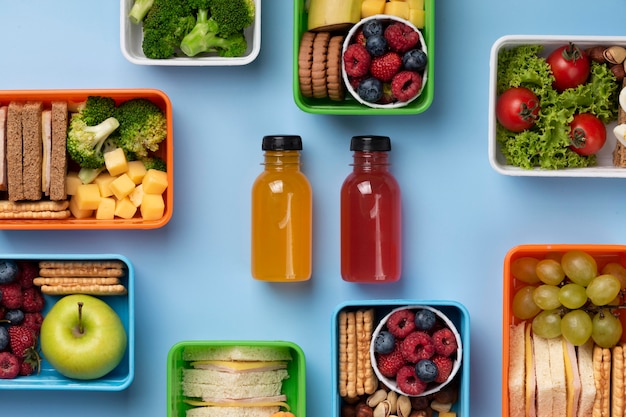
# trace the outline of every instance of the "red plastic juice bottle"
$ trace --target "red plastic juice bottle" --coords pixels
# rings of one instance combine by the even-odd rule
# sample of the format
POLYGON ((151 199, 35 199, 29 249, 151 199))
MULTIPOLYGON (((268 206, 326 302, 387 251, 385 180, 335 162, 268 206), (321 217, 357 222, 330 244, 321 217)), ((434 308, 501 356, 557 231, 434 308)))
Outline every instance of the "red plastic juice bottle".
POLYGON ((383 136, 356 136, 352 138, 350 148, 353 152, 353 171, 345 180, 341 189, 341 274, 344 281, 364 283, 381 283, 398 281, 401 274, 401 193, 398 183, 389 170, 388 154, 391 149, 390 137, 383 136))
POLYGON ((251 258, 251 273, 256 280, 284 282, 308 280, 312 274, 312 193, 309 181, 300 169, 300 153, 302 149, 301 136, 289 135, 265 136, 261 145, 264 152, 264 170, 257 178, 252 187, 251 258))

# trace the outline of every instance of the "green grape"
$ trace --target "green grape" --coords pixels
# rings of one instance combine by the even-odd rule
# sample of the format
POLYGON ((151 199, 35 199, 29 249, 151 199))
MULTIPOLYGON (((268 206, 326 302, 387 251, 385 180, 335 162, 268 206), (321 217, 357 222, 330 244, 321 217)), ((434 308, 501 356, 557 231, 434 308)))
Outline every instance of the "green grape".
POLYGON ((604 274, 596 277, 590 282, 586 289, 587 295, 593 304, 600 306, 608 304, 614 300, 621 290, 621 285, 619 279, 612 275, 608 274, 604 274))
POLYGON ((567 277, 573 282, 586 287, 591 281, 594 278, 598 275, 597 270, 597 264, 594 258, 587 253, 579 250, 573 250, 565 253, 561 260, 562 267, 567 277))
POLYGON ((622 288, 626 288, 626 268, 620 264, 616 262, 611 262, 607 264, 602 268, 602 274, 610 274, 614 276, 620 280, 621 286, 622 288))
POLYGON ((591 317, 584 310, 573 310, 564 315, 561 320, 561 331, 564 337, 571 343, 576 346, 579 346, 585 343, 591 336, 593 327, 591 317))
POLYGON ((561 304, 569 309, 577 309, 581 307, 586 303, 588 299, 585 287, 574 283, 569 283, 559 288, 559 293, 558 297, 561 304))
POLYGON ((530 319, 539 313, 542 310, 533 302, 533 292, 536 287, 528 285, 521 288, 514 295, 512 303, 512 311, 515 317, 524 320, 530 319))
POLYGON ((555 309, 561 306, 561 302, 559 300, 559 287, 552 285, 543 284, 535 288, 533 292, 533 300, 537 306, 538 306, 543 310, 550 310, 555 309))
POLYGON ((553 259, 544 259, 539 261, 536 267, 536 273, 539 278, 543 283, 551 285, 558 285, 562 282, 565 277, 565 274, 561 265, 559 262, 553 259))
POLYGON ((603 309, 594 315, 592 322, 593 327, 592 334, 592 338, 596 344, 604 348, 610 348, 616 345, 621 340, 622 332, 622 326, 621 321, 617 317, 613 315, 609 309, 603 309))
POLYGON ((515 260, 511 263, 511 274, 516 278, 524 282, 532 284, 540 282, 540 281, 536 273, 536 267, 539 261, 539 259, 531 257, 522 257, 515 260))
POLYGON ((541 312, 535 316, 532 322, 532 330, 535 335, 545 338, 552 338, 560 336, 562 332, 561 329, 561 317, 557 310, 547 310, 541 312))

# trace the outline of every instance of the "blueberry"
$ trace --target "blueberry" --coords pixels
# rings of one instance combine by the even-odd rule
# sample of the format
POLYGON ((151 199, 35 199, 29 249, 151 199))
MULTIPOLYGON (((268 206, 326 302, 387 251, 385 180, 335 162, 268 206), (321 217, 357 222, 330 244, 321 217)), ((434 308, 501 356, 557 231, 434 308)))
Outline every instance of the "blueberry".
POLYGON ((6 311, 4 317, 5 320, 8 320, 11 325, 21 324, 24 319, 24 313, 22 310, 18 309, 12 309, 6 311))
POLYGON ((376 353, 386 354, 390 353, 394 350, 395 344, 395 338, 390 332, 383 330, 376 336, 374 344, 374 349, 376 353))
POLYGON ((428 359, 419 360, 415 366, 415 371, 418 378, 424 382, 433 382, 438 375, 438 369, 436 364, 432 360, 428 359))
POLYGON ((427 64, 427 57, 424 51, 420 49, 413 49, 408 51, 403 55, 402 60, 404 68, 407 70, 419 72, 424 70, 427 64))
POLYGON ((9 344, 9 336, 8 329, 5 327, 0 327, 0 351, 2 351, 6 349, 9 344))
POLYGON ((366 39, 366 45, 365 43, 366 48, 370 55, 375 56, 373 57, 382 56, 388 49, 388 43, 383 35, 372 35, 366 39))
POLYGON ((421 309, 416 312, 415 317, 415 324, 417 329, 422 330, 427 330, 431 329, 434 325, 436 321, 436 317, 434 313, 430 310, 425 309, 421 309))
POLYGON ((365 101, 374 103, 379 100, 382 96, 383 90, 381 81, 373 77, 368 77, 361 81, 358 86, 357 91, 358 95, 365 101))
POLYGON ((383 25, 381 21, 376 19, 372 19, 374 20, 370 20, 364 24, 362 29, 363 31, 363 35, 367 38, 374 35, 382 35, 384 31, 383 25))
POLYGON ((18 269, 17 262, 10 260, 0 260, 0 284, 10 283, 14 281, 17 275, 18 269))

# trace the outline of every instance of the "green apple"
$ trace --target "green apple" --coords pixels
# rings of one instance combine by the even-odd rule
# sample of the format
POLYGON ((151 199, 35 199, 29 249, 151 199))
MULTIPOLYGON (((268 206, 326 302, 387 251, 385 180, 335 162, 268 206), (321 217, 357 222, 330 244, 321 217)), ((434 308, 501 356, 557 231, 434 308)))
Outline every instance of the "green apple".
POLYGON ((44 318, 40 334, 40 344, 43 355, 58 372, 67 377, 75 379, 87 380, 99 378, 107 374, 117 366, 124 356, 127 344, 127 335, 123 324, 117 313, 104 301, 93 296, 82 294, 74 294, 65 296, 56 302, 44 318))

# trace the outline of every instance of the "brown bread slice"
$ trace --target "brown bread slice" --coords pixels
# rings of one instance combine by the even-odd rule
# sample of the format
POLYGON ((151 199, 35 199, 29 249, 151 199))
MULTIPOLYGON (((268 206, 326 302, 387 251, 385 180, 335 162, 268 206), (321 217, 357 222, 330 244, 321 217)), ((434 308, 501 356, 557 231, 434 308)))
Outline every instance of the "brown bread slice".
POLYGON ((22 117, 23 103, 19 102, 10 102, 8 106, 7 121, 7 144, 6 148, 7 154, 7 175, 8 197, 10 201, 14 201, 23 200, 24 196, 22 181, 22 117))
POLYGON ((52 136, 51 155, 50 178, 50 200, 63 200, 67 198, 66 185, 67 162, 66 143, 68 120, 68 107, 67 102, 61 101, 55 101, 51 103, 52 117, 52 136))
POLYGON ((42 167, 43 157, 42 134, 42 119, 43 103, 40 101, 30 101, 25 103, 22 114, 22 141, 23 157, 22 180, 23 185, 24 199, 33 201, 40 200, 42 196, 41 183, 42 185, 42 167))

